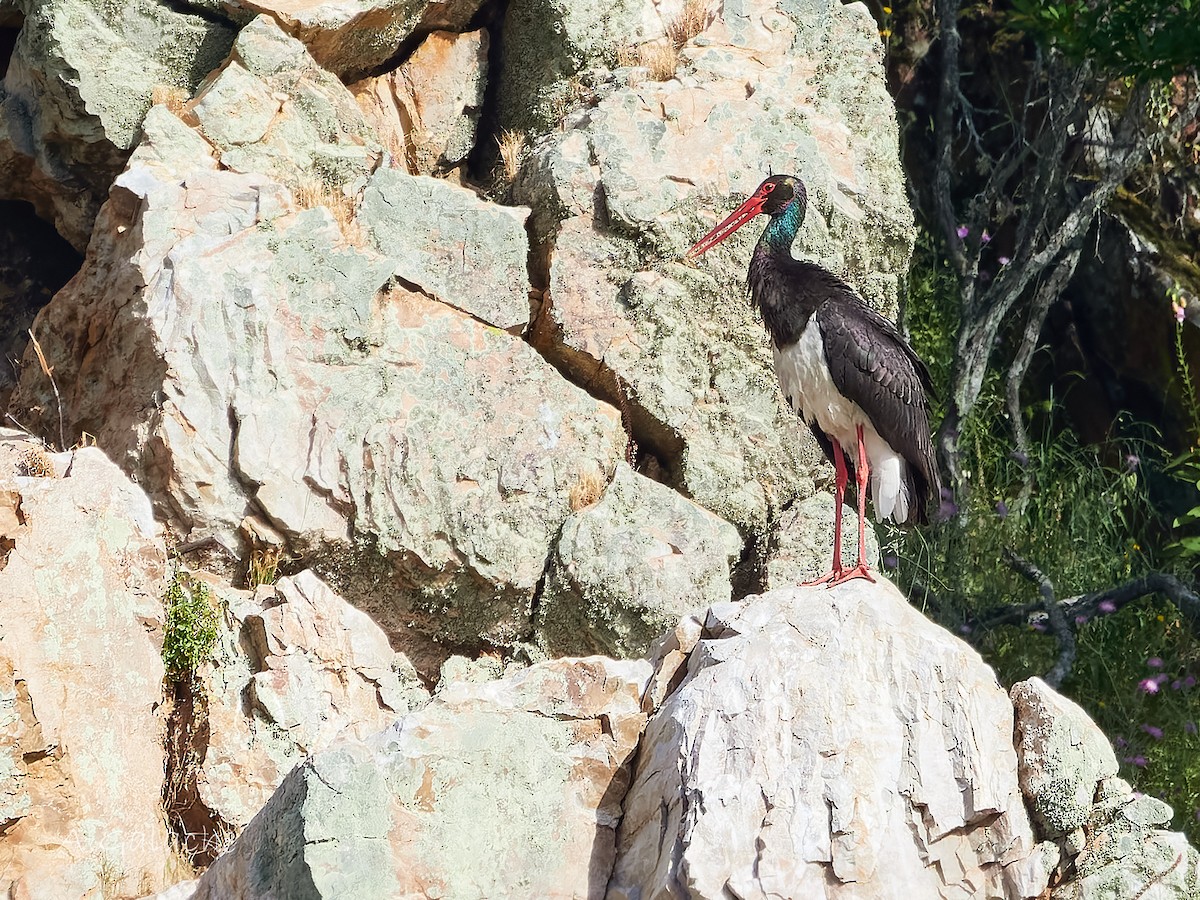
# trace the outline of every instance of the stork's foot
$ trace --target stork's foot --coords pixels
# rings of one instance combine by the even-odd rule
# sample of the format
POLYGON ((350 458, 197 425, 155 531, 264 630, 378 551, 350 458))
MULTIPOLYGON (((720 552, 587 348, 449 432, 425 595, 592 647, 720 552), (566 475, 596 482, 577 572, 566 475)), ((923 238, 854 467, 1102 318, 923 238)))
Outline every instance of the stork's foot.
POLYGON ((840 576, 842 570, 833 570, 828 573, 813 580, 799 583, 801 587, 811 587, 823 585, 832 586, 840 576))
POLYGON ((860 562, 859 564, 851 568, 844 569, 839 573, 831 573, 832 579, 828 582, 828 586, 832 587, 854 579, 865 579, 874 584, 875 579, 866 565, 860 562))

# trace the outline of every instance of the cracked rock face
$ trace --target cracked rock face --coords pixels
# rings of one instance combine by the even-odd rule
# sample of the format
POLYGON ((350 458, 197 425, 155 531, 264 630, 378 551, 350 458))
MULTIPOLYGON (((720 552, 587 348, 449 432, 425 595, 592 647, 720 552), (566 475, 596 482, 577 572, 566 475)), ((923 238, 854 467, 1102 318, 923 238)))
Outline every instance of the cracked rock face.
MULTIPOLYGON (((378 171, 367 186, 360 223, 333 200, 307 210, 277 179, 222 169, 206 141, 163 107, 154 107, 145 124, 146 135, 105 206, 81 273, 42 313, 37 327, 61 388, 69 434, 90 433, 153 493, 161 511, 181 534, 211 535, 236 548, 238 527, 249 513, 261 514, 294 550, 309 553, 344 591, 359 563, 379 573, 349 599, 369 609, 408 650, 405 634, 433 635, 472 649, 484 641, 503 646, 529 635, 534 597, 557 531, 569 513, 569 489, 587 472, 606 480, 627 443, 617 412, 569 384, 525 342, 503 330, 528 321, 522 211, 485 206, 465 189, 392 171, 378 171), (465 291, 478 272, 493 278, 481 298, 465 291), (407 207, 409 228, 392 220, 396 203, 407 207)), ((56 400, 32 356, 13 403, 56 424, 56 400)), ((272 47, 302 85, 309 64, 297 59, 295 42, 257 20, 256 51, 265 59, 272 47)), ((349 93, 340 87, 348 114, 350 126, 362 121, 349 93)))
POLYGON ((104 3, 99 0, 31 0, 20 5, 25 17, 0 90, 0 197, 25 199, 77 249, 83 250, 109 186, 137 141, 139 126, 156 90, 173 90, 188 94, 224 58, 236 33, 229 24, 188 10, 186 5, 137 0, 104 3))
POLYGON ((364 613, 344 601, 309 570, 253 593, 224 591, 225 616, 213 660, 201 668, 197 676, 206 701, 208 741, 198 775, 197 794, 205 807, 222 821, 239 829, 249 822, 296 764, 342 738, 366 738, 429 699, 408 659, 392 650, 383 631, 364 613))
POLYGON ((963 897, 1033 898, 1048 883, 1017 784, 1017 759, 1011 743, 1013 707, 978 654, 912 609, 892 586, 856 581, 833 589, 787 589, 710 608, 679 687, 665 699, 648 723, 622 822, 608 900, 654 897, 954 898, 963 897))
POLYGON ((596 653, 619 657, 641 656, 665 628, 672 627, 687 610, 731 599, 730 568, 741 552, 741 540, 735 528, 672 490, 637 473, 622 462, 599 501, 573 514, 564 524, 549 571, 539 610, 538 635, 554 656, 596 653))
POLYGON ((159 888, 175 872, 161 804, 164 762, 163 729, 162 597, 166 584, 166 554, 146 496, 94 447, 49 457, 33 442, 6 430, 0 437, 0 836, 0 895, 41 900, 101 895, 102 889, 138 894, 159 888))
POLYGON ((314 755, 294 771, 230 849, 199 881, 193 899, 316 897, 385 900, 399 896, 572 898, 601 896, 610 869, 628 763, 646 719, 640 705, 650 671, 649 663, 590 659, 548 661, 496 682, 452 684, 421 711, 406 716, 367 742, 344 742, 314 755))
POLYGON ((688 496, 747 532, 762 534, 778 509, 813 492, 811 475, 818 454, 807 431, 780 403, 767 339, 744 299, 746 265, 759 227, 750 226, 690 267, 679 260, 687 246, 755 188, 767 171, 795 173, 809 186, 809 212, 794 252, 845 276, 871 304, 892 312, 911 251, 911 218, 897 156, 894 110, 885 88, 875 25, 860 5, 818 2, 790 12, 765 1, 724 10, 681 50, 674 79, 624 82, 626 70, 596 85, 594 104, 568 113, 561 129, 540 139, 516 180, 515 197, 532 207, 534 233, 545 242, 547 298, 533 332, 534 345, 577 379, 613 402, 628 401, 636 439, 666 463, 667 477, 688 496))

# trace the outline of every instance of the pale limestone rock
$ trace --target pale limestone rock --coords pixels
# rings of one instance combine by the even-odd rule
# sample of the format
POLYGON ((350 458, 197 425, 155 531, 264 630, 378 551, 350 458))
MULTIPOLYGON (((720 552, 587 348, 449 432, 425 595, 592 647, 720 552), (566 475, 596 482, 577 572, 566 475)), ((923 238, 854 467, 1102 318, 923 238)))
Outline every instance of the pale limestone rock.
POLYGON ((0 579, 0 896, 39 900, 101 896, 102 889, 130 896, 161 887, 174 866, 161 804, 163 781, 163 666, 161 654, 166 555, 147 497, 94 447, 49 457, 50 477, 16 476, 22 454, 43 452, 7 431, 0 439, 0 504, 5 508, 0 579))
POLYGON ((781 590, 709 610, 704 637, 691 652, 686 677, 650 720, 640 748, 634 782, 625 798, 616 865, 607 895, 612 900, 660 897, 947 898, 1033 898, 1048 882, 1017 785, 1011 704, 978 654, 915 612, 890 584, 855 581, 835 588, 781 590))
POLYGON ((187 108, 198 124, 198 131, 215 147, 222 166, 237 172, 272 176, 294 189, 317 194, 335 192, 347 184, 360 184, 378 159, 381 147, 351 94, 340 81, 314 61, 302 43, 284 33, 272 19, 261 15, 242 29, 224 66, 210 77, 187 108))
POLYGON ((565 111, 577 103, 581 77, 594 67, 614 65, 619 49, 664 35, 668 24, 682 9, 684 0, 617 0, 604 4, 580 3, 567 0, 514 0, 507 5, 502 38, 504 53, 498 102, 502 128, 538 134, 554 129, 565 111))
MULTIPOLYGON (((1154 798, 1133 793, 1128 782, 1110 776, 1100 782, 1096 792, 1096 801, 1085 828, 1086 844, 1074 861, 1074 878, 1054 889, 1051 900, 1190 900, 1200 895, 1200 856, 1182 833, 1169 832, 1156 827, 1168 824, 1173 812, 1168 805, 1154 798)), ((1099 730, 1088 720, 1087 725, 1099 736, 1099 730)))
POLYGON ((536 347, 599 394, 631 406, 635 438, 664 462, 671 481, 697 502, 748 532, 764 533, 775 511, 813 492, 810 474, 819 455, 806 429, 780 404, 767 338, 743 298, 749 251, 760 230, 751 226, 691 267, 675 261, 695 239, 755 187, 767 171, 796 173, 809 185, 809 214, 794 251, 846 276, 874 306, 892 312, 911 251, 912 221, 899 164, 893 106, 885 88, 876 28, 863 7, 820 0, 790 15, 765 0, 720 9, 706 30, 684 48, 677 79, 662 83, 597 83, 595 106, 569 114, 558 131, 540 140, 514 184, 515 199, 534 207, 534 233, 547 241, 548 295, 533 333, 536 347))
POLYGON ((1016 711, 1016 739, 1022 789, 1036 818, 1048 836, 1057 837, 1086 824, 1095 799, 1097 786, 1102 780, 1118 774, 1118 762, 1109 741, 1078 705, 1054 691, 1038 677, 1013 685, 1011 698, 1016 711))
POLYGON ((1183 834, 1162 830, 1171 822, 1172 808, 1158 799, 1134 793, 1129 784, 1117 776, 1117 759, 1106 737, 1079 706, 1054 691, 1037 677, 1014 685, 1010 694, 1016 710, 1016 737, 1021 788, 1034 815, 1048 836, 1062 841, 1070 863, 1071 879, 1055 887, 1050 897, 1056 900, 1184 900, 1200 896, 1200 857, 1183 834))
MULTIPOLYGON (((765 563, 765 588, 770 590, 798 585, 830 572, 832 560, 834 523, 834 497, 827 493, 820 493, 792 505, 772 527, 765 563)), ((842 562, 844 566, 855 566, 858 561, 858 522, 856 505, 848 504, 843 507, 842 536, 842 562)), ((880 553, 870 508, 868 503, 868 523, 866 531, 866 558, 869 566, 878 572, 880 553)))
POLYGON ((472 191, 428 176, 412 176, 395 169, 382 169, 371 178, 365 189, 359 215, 374 247, 394 263, 393 274, 404 282, 418 285, 430 296, 497 327, 521 333, 530 321, 530 307, 527 268, 528 242, 524 226, 530 210, 522 207, 506 207, 480 200, 472 191))
POLYGON ((476 129, 482 109, 487 71, 488 33, 484 29, 463 34, 436 31, 428 36, 406 62, 392 72, 351 85, 350 89, 385 147, 398 165, 412 174, 442 174, 463 164, 475 143, 476 129))
MULTIPOLYGON (((512 644, 532 631, 532 604, 551 546, 570 511, 569 492, 585 472, 608 476, 627 445, 618 413, 568 383, 523 340, 479 320, 489 303, 503 324, 517 320, 525 286, 522 211, 486 209, 464 190, 389 170, 375 174, 380 212, 371 222, 376 235, 390 234, 385 256, 355 241, 355 229, 322 208, 299 210, 283 186, 266 176, 219 170, 204 141, 161 106, 146 117, 146 139, 113 189, 80 274, 41 312, 36 328, 60 386, 70 438, 87 431, 152 493, 162 514, 184 536, 212 535, 231 548, 248 513, 264 516, 295 550, 306 552, 346 599, 371 612, 425 675, 434 675, 448 651, 428 643, 431 635, 468 648, 512 644), (428 260, 432 232, 387 231, 388 191, 405 178, 440 201, 462 203, 462 218, 429 219, 444 244, 458 248, 459 271, 448 271, 428 260), (508 271, 507 291, 476 301, 467 291, 463 259, 481 282, 508 271), (415 282, 413 292, 388 283, 397 269, 415 282)), ((21 418, 57 430, 56 401, 32 355, 12 401, 21 418)))
POLYGON ((272 17, 289 33, 303 42, 313 57, 324 68, 343 78, 357 76, 381 66, 397 53, 402 42, 416 31, 428 32, 437 29, 462 31, 481 6, 482 0, 235 0, 222 0, 226 4, 272 17))
POLYGON ((240 830, 262 807, 289 771, 307 755, 321 750, 344 737, 366 738, 429 699, 409 661, 391 649, 385 633, 364 613, 349 605, 309 570, 253 593, 221 590, 226 616, 212 661, 198 671, 199 684, 207 700, 207 748, 198 773, 196 789, 203 805, 222 821, 240 830))
POLYGON ((623 462, 598 501, 567 518, 555 549, 539 609, 538 634, 553 656, 598 653, 620 657, 641 656, 664 629, 674 624, 686 610, 728 600, 731 595, 730 570, 742 551, 741 540, 735 528, 667 487, 639 474, 623 462))
POLYGON ((235 36, 232 26, 196 14, 185 7, 146 0, 110 3, 93 0, 33 0, 22 4, 24 18, 0 91, 0 196, 27 200, 80 251, 86 246, 97 211, 134 144, 155 88, 170 88, 189 95, 204 76, 222 60, 235 36))
POLYGON ((588 658, 552 660, 496 682, 452 684, 424 709, 405 717, 367 742, 344 742, 313 756, 294 771, 230 849, 201 877, 194 900, 312 897, 388 900, 397 897, 483 898, 513 896, 547 898, 599 897, 611 868, 614 837, 628 775, 626 768, 646 720, 640 704, 650 671, 648 663, 588 658))

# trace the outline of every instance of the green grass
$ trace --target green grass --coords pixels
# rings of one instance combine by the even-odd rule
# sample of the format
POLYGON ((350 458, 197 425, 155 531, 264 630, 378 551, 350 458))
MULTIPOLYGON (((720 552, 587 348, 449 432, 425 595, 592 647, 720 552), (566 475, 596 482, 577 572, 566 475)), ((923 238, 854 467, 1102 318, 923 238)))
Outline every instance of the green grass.
POLYGON ((216 607, 208 586, 181 571, 176 571, 164 595, 165 619, 162 654, 167 677, 174 681, 187 681, 194 677, 197 667, 210 658, 217 639, 218 616, 216 607))
MULTIPOLYGON (((897 581, 914 596, 919 584, 938 599, 927 609, 937 620, 972 643, 992 666, 1004 685, 1047 672, 1058 657, 1055 639, 1026 625, 966 631, 966 623, 985 610, 1037 601, 1037 588, 1006 565, 1003 549, 1011 548, 1051 578, 1058 598, 1110 587, 1153 569, 1171 570, 1188 580, 1188 561, 1167 553, 1172 525, 1153 505, 1147 483, 1162 478, 1168 455, 1151 441, 1114 438, 1099 446, 1083 446, 1061 419, 1054 399, 1040 401, 1025 411, 1032 445, 1027 459, 1016 453, 1004 406, 1002 378, 990 371, 977 409, 961 430, 962 466, 971 487, 961 518, 920 530, 883 530, 880 535, 885 558, 894 557, 897 581)), ((1149 597, 1076 625, 1078 658, 1061 690, 1084 708, 1114 743, 1123 776, 1139 789, 1169 802, 1175 810, 1174 826, 1200 843, 1200 684, 1200 643, 1165 598, 1149 597)), ((955 281, 930 240, 918 240, 906 311, 913 345, 928 362, 937 385, 947 384, 958 318, 955 281)), ((1120 434, 1154 434, 1153 428, 1122 422, 1120 434)), ((1002 347, 996 359, 1007 359, 1002 347)))

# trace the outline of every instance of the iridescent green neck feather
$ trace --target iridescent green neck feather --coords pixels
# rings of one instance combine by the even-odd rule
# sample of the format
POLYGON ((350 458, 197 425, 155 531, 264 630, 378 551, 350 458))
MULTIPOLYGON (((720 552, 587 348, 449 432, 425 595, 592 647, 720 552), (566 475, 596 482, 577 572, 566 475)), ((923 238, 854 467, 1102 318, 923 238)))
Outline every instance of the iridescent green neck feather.
POLYGON ((796 237, 804 217, 804 204, 797 198, 789 202, 779 214, 771 218, 759 242, 760 247, 764 246, 770 250, 778 253, 787 254, 796 237))

